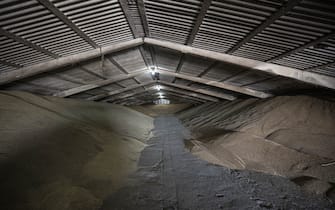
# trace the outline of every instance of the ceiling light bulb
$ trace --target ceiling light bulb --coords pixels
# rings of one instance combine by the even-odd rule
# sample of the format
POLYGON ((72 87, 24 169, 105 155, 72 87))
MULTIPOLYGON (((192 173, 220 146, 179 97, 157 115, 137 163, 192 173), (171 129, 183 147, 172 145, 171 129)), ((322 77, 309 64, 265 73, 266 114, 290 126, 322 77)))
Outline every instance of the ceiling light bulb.
POLYGON ((157 73, 157 68, 155 66, 151 66, 150 69, 151 74, 154 75, 155 75, 156 71, 157 73))

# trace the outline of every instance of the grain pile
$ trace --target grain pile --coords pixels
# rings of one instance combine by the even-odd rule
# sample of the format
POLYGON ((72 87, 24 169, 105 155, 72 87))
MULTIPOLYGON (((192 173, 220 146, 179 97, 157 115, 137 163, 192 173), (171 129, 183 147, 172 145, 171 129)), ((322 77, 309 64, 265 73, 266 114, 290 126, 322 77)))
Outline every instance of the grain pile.
POLYGON ((107 104, 49 97, 43 97, 21 92, 0 92, 0 170, 1 194, 0 203, 1 209, 26 209, 43 210, 98 209, 101 205, 104 198, 119 188, 125 182, 127 175, 135 171, 138 159, 153 126, 153 119, 143 114, 124 107, 107 104))
POLYGON ((237 100, 232 102, 212 103, 205 104, 182 112, 179 116, 183 123, 193 131, 193 138, 187 142, 192 153, 210 162, 222 165, 231 168, 252 170, 287 177, 307 190, 321 194, 326 193, 331 194, 335 181, 335 103, 328 101, 306 96, 282 96, 264 100, 258 99, 237 100))

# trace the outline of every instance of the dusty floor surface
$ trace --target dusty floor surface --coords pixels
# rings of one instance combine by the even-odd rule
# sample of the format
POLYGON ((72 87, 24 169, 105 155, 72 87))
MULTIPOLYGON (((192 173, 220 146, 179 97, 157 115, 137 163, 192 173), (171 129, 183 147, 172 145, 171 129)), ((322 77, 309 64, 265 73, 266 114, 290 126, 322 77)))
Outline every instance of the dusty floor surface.
POLYGON ((153 136, 149 142, 150 146, 146 147, 142 152, 139 163, 139 169, 130 178, 129 184, 110 196, 105 200, 101 210, 122 210, 141 209, 145 210, 156 209, 203 210, 226 209, 335 209, 335 206, 328 200, 322 197, 304 193, 297 185, 287 179, 278 176, 274 176, 256 172, 232 170, 222 166, 214 165, 200 159, 193 155, 185 149, 184 138, 189 136, 188 132, 176 117, 170 116, 156 117, 154 123, 155 127, 153 131, 153 136))

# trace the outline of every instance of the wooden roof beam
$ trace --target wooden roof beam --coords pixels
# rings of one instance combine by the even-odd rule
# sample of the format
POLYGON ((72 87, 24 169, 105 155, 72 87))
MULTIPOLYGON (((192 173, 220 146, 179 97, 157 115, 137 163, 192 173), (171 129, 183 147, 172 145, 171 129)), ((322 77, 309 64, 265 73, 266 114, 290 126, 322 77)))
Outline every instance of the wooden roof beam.
MULTIPOLYGON (((304 71, 288 67, 282 66, 276 64, 268 63, 250 59, 212 51, 200 49, 195 47, 187 46, 166 41, 158 40, 150 38, 144 38, 144 43, 152 45, 166 48, 170 49, 187 54, 198 56, 215 60, 226 63, 230 63, 248 68, 251 70, 261 71, 262 72, 289 78, 315 85, 326 87, 331 89, 335 89, 335 78, 333 77, 318 74, 304 71)), ((251 88, 249 91, 253 91, 251 88)))
POLYGON ((127 74, 120 75, 104 80, 98 80, 100 81, 89 83, 91 84, 84 85, 66 90, 61 92, 56 93, 52 96, 64 97, 67 97, 73 95, 90 90, 104 86, 114 83, 124 80, 128 79, 132 79, 134 77, 144 73, 145 71, 136 71, 138 72, 134 72, 127 74))
POLYGON ((52 13, 62 21, 66 24, 82 38, 88 43, 95 48, 99 48, 99 45, 96 43, 89 37, 76 25, 64 14, 50 1, 48 0, 36 0, 45 7, 52 13))
POLYGON ((211 96, 222 99, 226 100, 230 100, 231 101, 236 99, 236 97, 234 96, 222 93, 210 91, 208 90, 198 88, 194 88, 189 86, 173 83, 166 82, 162 81, 160 81, 161 84, 178 88, 185 90, 187 90, 198 93, 211 96))
POLYGON ((25 78, 40 74, 71 65, 77 64, 84 61, 95 58, 99 57, 103 54, 107 54, 139 46, 143 44, 143 38, 138 38, 128 41, 127 41, 109 46, 91 50, 86 52, 80 53, 73 55, 59 58, 46 62, 25 67, 15 70, 1 73, 0 81, 0 85, 8 83, 25 78))
POLYGON ((300 0, 290 0, 286 3, 273 14, 252 31, 240 41, 226 52, 226 53, 230 54, 236 51, 237 50, 246 43, 248 42, 255 36, 273 23, 279 18, 283 15, 284 15, 291 10, 302 1, 300 0))

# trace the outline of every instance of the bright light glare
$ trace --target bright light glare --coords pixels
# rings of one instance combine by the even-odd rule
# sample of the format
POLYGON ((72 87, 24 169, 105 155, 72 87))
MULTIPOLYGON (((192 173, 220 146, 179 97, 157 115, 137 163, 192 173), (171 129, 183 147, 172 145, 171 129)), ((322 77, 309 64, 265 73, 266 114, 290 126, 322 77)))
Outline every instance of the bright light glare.
POLYGON ((158 92, 159 98, 163 98, 163 96, 164 96, 162 92, 158 92))
POLYGON ((161 86, 160 85, 156 85, 156 88, 159 92, 161 90, 161 86))
POLYGON ((170 101, 167 99, 160 99, 152 102, 156 103, 154 104, 170 104, 170 101))
POLYGON ((157 73, 157 68, 155 66, 151 66, 150 69, 151 74, 154 75, 155 75, 156 71, 157 73))

